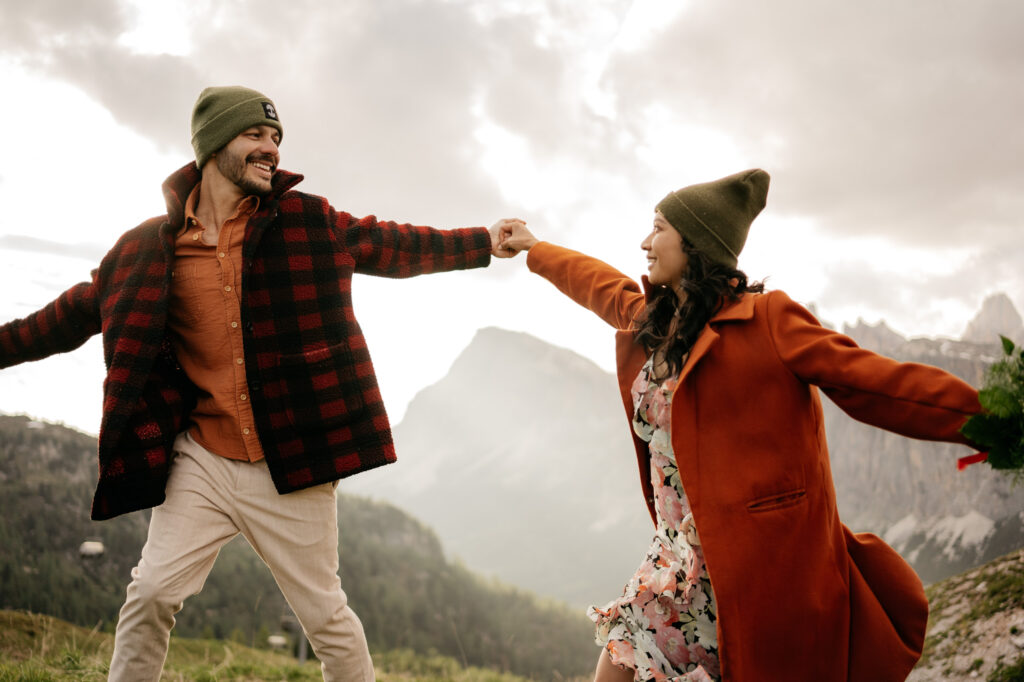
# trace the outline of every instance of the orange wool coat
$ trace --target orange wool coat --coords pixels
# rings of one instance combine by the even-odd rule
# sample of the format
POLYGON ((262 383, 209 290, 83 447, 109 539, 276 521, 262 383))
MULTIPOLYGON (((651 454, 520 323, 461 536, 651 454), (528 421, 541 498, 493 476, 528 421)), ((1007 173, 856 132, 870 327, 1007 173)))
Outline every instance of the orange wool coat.
MULTIPOLYGON (((700 537, 718 609, 718 639, 723 680, 734 682, 878 682, 904 680, 921 654, 929 608, 919 578, 897 553, 873 534, 854 534, 839 522, 818 389, 858 420, 913 438, 964 443, 958 427, 980 409, 975 388, 935 367, 891 360, 858 347, 850 338, 820 326, 813 316, 781 291, 749 295, 717 313, 701 333, 682 370, 671 403, 671 439, 678 466, 700 537)), ((645 305, 645 295, 638 284, 605 263, 542 241, 528 252, 528 267, 617 329, 618 381, 628 418, 634 413, 629 389, 647 356, 629 331, 645 305)), ((642 489, 653 520, 654 512, 646 443, 634 436, 642 489)))

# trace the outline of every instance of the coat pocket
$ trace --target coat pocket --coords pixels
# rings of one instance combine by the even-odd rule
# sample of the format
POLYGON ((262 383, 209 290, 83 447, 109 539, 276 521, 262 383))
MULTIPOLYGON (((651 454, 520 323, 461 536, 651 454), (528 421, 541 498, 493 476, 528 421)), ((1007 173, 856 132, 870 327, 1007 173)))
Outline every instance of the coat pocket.
POLYGON ((756 499, 747 504, 747 510, 751 513, 757 513, 788 508, 799 504, 805 501, 806 497, 806 489, 802 489, 793 490, 756 499))
POLYGON ((355 371, 355 362, 347 344, 340 343, 330 346, 324 344, 301 353, 280 355, 278 359, 278 369, 286 389, 284 397, 284 410, 291 424, 297 431, 328 430, 349 424, 364 410, 363 390, 355 371))

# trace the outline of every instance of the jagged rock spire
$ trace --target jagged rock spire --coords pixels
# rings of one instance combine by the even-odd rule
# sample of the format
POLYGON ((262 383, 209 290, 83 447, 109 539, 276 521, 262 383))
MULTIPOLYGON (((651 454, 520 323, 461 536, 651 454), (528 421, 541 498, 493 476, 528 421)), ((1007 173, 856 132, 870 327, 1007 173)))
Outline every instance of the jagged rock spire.
POLYGON ((1009 297, 1004 293, 1000 292, 989 296, 984 301, 981 309, 969 323, 961 340, 979 343, 996 343, 1000 334, 1008 337, 1019 343, 1024 342, 1024 322, 1009 297))

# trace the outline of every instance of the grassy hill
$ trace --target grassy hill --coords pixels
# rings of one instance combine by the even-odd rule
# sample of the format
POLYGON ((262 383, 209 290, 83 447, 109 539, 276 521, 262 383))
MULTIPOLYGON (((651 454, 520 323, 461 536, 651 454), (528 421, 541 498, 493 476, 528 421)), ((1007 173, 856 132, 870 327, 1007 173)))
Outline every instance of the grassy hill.
MULTIPOLYGON (((924 655, 907 682, 1024 682, 1024 549, 993 561, 981 567, 930 586, 927 591, 932 610, 924 655)), ((95 628, 81 628, 51 617, 17 611, 0 611, 0 682, 47 682, 53 680, 104 680, 113 644, 112 635, 95 628)), ((300 667, 293 657, 278 652, 254 649, 232 641, 209 639, 189 639, 173 636, 163 679, 181 682, 321 680, 318 663, 308 662, 300 667)), ((406 648, 373 653, 377 675, 380 682, 524 682, 528 678, 467 665, 437 652, 418 653, 406 648)), ((591 678, 583 674, 573 677, 554 677, 568 682, 583 682, 591 678)))
MULTIPOLYGON (((591 672, 597 655, 591 624, 580 611, 542 600, 527 592, 483 578, 445 557, 436 534, 418 521, 391 505, 339 494, 340 573, 343 587, 364 625, 371 650, 382 655, 396 651, 412 652, 417 659, 429 660, 436 654, 458 662, 461 668, 478 667, 544 680, 558 680, 591 672)), ((146 534, 147 514, 141 512, 98 523, 88 519, 95 474, 96 439, 60 426, 0 415, 0 584, 0 608, 46 614, 88 629, 98 637, 111 633, 146 534), (78 549, 83 540, 100 540, 107 549, 99 559, 81 559, 78 549)), ((178 637, 233 641, 209 644, 211 660, 221 660, 234 644, 266 648, 268 635, 279 633, 290 614, 268 570, 243 540, 237 538, 223 549, 202 593, 185 602, 174 631, 178 637)))
MULTIPOLYGON (((101 680, 106 678, 113 641, 112 634, 82 628, 52 617, 14 611, 0 611, 0 682, 43 682, 73 680, 101 680)), ((162 679, 186 682, 318 681, 322 679, 318 662, 312 661, 300 666, 293 657, 276 652, 253 649, 232 641, 172 637, 169 654, 162 679)), ((527 678, 474 667, 464 667, 454 659, 435 654, 419 655, 406 649, 374 655, 377 678, 381 682, 525 682, 527 678)))

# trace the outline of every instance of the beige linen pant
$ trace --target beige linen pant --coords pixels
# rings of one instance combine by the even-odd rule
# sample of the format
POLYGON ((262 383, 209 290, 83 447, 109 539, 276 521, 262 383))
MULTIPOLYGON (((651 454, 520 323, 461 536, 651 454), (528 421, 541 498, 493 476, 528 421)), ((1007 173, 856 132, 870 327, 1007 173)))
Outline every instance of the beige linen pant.
POLYGON ((175 614, 182 608, 184 599, 200 591, 222 546, 240 532, 267 565, 302 626, 321 664, 325 681, 374 681, 374 673, 361 623, 349 606, 338 576, 337 511, 334 486, 330 483, 282 495, 276 491, 265 462, 252 463, 230 460, 208 452, 185 433, 178 436, 164 503, 153 509, 148 535, 139 564, 133 569, 125 603, 120 612, 108 680, 120 682, 158 681, 164 664, 175 614))

